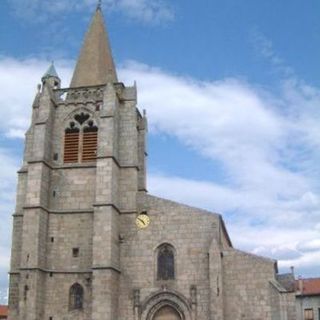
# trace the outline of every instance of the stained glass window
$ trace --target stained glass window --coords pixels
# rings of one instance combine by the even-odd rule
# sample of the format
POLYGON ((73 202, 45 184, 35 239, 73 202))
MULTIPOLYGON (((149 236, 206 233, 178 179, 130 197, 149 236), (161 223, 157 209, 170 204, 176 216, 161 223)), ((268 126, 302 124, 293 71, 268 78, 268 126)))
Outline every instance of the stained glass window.
POLYGON ((158 263, 157 272, 157 276, 158 280, 169 280, 174 279, 175 275, 174 256, 174 250, 172 246, 168 244, 162 244, 158 249, 158 254, 157 265, 158 263))
POLYGON ((80 284, 76 283, 71 286, 69 296, 69 308, 70 310, 81 309, 83 308, 83 300, 84 292, 83 288, 80 284))

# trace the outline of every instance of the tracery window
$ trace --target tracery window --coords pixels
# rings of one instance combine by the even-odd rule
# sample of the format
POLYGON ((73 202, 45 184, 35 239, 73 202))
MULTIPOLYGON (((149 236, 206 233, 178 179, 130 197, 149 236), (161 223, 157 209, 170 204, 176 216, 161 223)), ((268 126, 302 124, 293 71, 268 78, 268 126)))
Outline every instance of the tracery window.
POLYGON ((82 309, 83 307, 84 292, 83 287, 78 283, 76 283, 72 285, 69 292, 69 310, 75 310, 82 309))
POLYGON ((174 248, 169 244, 163 244, 158 248, 157 259, 157 279, 160 280, 171 280, 175 278, 175 271, 174 252, 174 248))
POLYGON ((95 161, 97 156, 97 150, 98 128, 94 123, 93 119, 90 119, 90 115, 83 112, 74 116, 74 121, 70 121, 69 126, 65 129, 64 144, 64 163, 68 163, 87 162, 95 161))

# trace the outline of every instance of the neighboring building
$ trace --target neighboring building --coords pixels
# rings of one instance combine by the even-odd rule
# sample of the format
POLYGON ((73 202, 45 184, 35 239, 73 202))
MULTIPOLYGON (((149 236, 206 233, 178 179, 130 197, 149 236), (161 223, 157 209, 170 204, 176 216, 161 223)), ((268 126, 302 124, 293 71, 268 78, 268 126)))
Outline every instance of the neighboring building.
POLYGON ((296 300, 297 320, 320 320, 320 278, 316 278, 304 279, 300 278, 302 279, 296 280, 296 300))
POLYGON ((8 316, 8 306, 4 305, 0 305, 0 320, 5 319, 9 319, 7 318, 8 316))
POLYGON ((69 89, 60 89, 60 79, 52 65, 42 79, 42 85, 34 100, 31 124, 26 136, 23 166, 19 172, 16 211, 13 217, 13 235, 10 278, 9 320, 162 320, 295 320, 295 294, 286 289, 277 279, 277 266, 276 261, 233 249, 221 215, 152 196, 146 192, 146 148, 147 118, 137 108, 136 86, 128 87, 118 81, 100 8, 98 7, 84 42, 69 89))

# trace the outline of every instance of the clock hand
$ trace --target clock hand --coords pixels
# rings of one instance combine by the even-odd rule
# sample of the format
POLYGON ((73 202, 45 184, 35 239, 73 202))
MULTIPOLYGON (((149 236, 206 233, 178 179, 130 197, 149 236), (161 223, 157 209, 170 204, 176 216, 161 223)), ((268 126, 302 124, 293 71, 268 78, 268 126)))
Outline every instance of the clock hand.
POLYGON ((145 225, 144 219, 143 221, 141 218, 140 218, 137 219, 140 221, 145 225))

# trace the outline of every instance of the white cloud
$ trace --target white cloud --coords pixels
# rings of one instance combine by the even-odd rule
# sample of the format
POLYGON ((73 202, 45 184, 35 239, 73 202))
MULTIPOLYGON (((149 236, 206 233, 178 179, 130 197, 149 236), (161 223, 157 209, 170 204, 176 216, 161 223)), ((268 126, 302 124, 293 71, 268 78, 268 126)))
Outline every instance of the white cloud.
POLYGON ((6 288, 2 289, 0 289, 0 302, 1 304, 5 304, 5 306, 8 302, 8 289, 6 288))
POLYGON ((6 303, 7 295, 7 275, 9 263, 11 236, 11 215, 14 210, 15 191, 16 181, 16 172, 18 169, 18 164, 19 162, 9 149, 0 147, 0 164, 1 162, 0 171, 0 211, 1 215, 0 232, 1 237, 0 238, 0 303, 6 303))
POLYGON ((290 66, 286 65, 285 61, 282 59, 274 49, 272 41, 265 36, 265 35, 257 30, 254 30, 251 35, 251 39, 254 46, 259 53, 260 54, 270 62, 273 67, 273 70, 276 71, 283 76, 287 78, 291 78, 295 77, 295 73, 294 71, 290 66))
MULTIPOLYGON (((0 119, 0 133, 2 145, 0 145, 0 211, 1 215, 0 232, 0 303, 6 303, 7 292, 6 288, 7 284, 7 275, 9 264, 11 237, 11 226, 12 224, 11 215, 14 211, 15 198, 17 175, 16 173, 22 161, 16 154, 17 145, 14 141, 20 141, 28 127, 31 115, 31 107, 36 91, 36 87, 45 71, 49 67, 49 62, 36 60, 33 59, 21 61, 0 56, 0 86, 2 86, 2 94, 0 96, 0 105, 3 111, 3 115, 0 119)), ((59 64, 59 74, 65 79, 70 79, 70 67, 66 68, 66 62, 62 60, 59 64)))
POLYGON ((174 13, 172 7, 168 3, 168 1, 156 0, 151 1, 149 0, 124 0, 118 1, 110 0, 106 2, 107 5, 113 3, 115 9, 121 10, 126 13, 129 17, 146 22, 158 23, 163 22, 168 22, 174 20, 174 13))
MULTIPOLYGON (((31 106, 37 90, 36 88, 38 83, 41 83, 41 78, 49 66, 50 62, 31 59, 21 61, 0 56, 0 85, 4 90, 5 94, 0 95, 0 105, 5 107, 6 113, 5 117, 0 117, 0 133, 8 137, 15 137, 22 138, 29 124, 31 113, 31 106)), ((65 61, 60 61, 59 66, 59 74, 62 79, 69 79, 71 71, 70 68, 70 63, 65 61)), ((69 85, 66 81, 65 85, 69 85)))
POLYGON ((320 216, 319 203, 305 203, 301 201, 298 207, 295 202, 290 208, 290 203, 269 199, 258 193, 254 194, 249 191, 222 186, 217 183, 205 181, 194 181, 186 179, 158 174, 151 174, 148 178, 150 192, 169 199, 221 213, 225 213, 224 218, 227 222, 227 228, 234 246, 259 255, 279 260, 279 267, 285 271, 292 266, 296 266, 296 272, 308 276, 316 276, 320 267, 320 245, 319 241, 320 231, 316 224, 320 216))
MULTIPOLYGON (((16 15, 22 19, 34 22, 45 22, 49 20, 55 20, 62 17, 71 12, 86 10, 89 8, 92 10, 97 6, 98 0, 71 0, 67 1, 63 0, 57 0, 53 1, 49 0, 12 0, 11 3, 16 15)), ((165 0, 104 0, 102 8, 111 11, 118 11, 133 19, 148 23, 159 23, 171 21, 174 19, 174 13, 169 1, 165 0)))
MULTIPOLYGON (((129 82, 134 78, 138 79, 140 104, 148 107, 151 129, 169 133, 178 137, 185 143, 193 147, 204 155, 221 161, 233 177, 236 184, 257 190, 257 186, 277 197, 277 190, 291 194, 305 189, 308 183, 302 172, 294 172, 282 164, 286 162, 293 162, 290 157, 296 157, 300 155, 302 141, 304 155, 309 154, 311 159, 317 152, 310 144, 315 142, 320 129, 317 124, 320 114, 313 112, 320 100, 318 91, 305 95, 297 84, 292 90, 299 96, 292 99, 287 84, 283 91, 283 96, 275 98, 269 96, 259 88, 235 79, 230 79, 209 83, 194 82, 190 79, 180 78, 143 65, 130 64, 125 67, 124 77, 129 82), (295 108, 300 110, 299 117, 291 114, 289 109, 285 114, 282 109, 285 104, 287 109, 295 103, 299 104, 295 108), (287 184, 292 185, 288 189, 287 184), (266 180, 268 184, 266 189, 266 180)), ((303 163, 294 165, 296 169, 302 169, 303 163)))
POLYGON ((279 84, 280 95, 237 79, 226 79, 214 82, 201 82, 169 74, 158 69, 135 63, 130 63, 123 67, 122 79, 130 83, 134 79, 138 80, 139 98, 139 105, 147 108, 151 130, 173 136, 207 158, 219 162, 224 171, 227 181, 187 181, 181 178, 156 175, 152 176, 150 190, 158 194, 184 202, 224 213, 234 243, 242 248, 253 252, 259 248, 264 248, 263 253, 280 259, 280 266, 286 266, 290 263, 301 267, 314 266, 314 272, 319 264, 315 253, 308 253, 304 245, 320 237, 319 228, 315 228, 320 218, 319 202, 320 178, 319 164, 320 156, 320 90, 295 79, 288 79, 279 84))
MULTIPOLYGON (((300 273, 307 269, 319 267, 319 250, 317 241, 320 237, 319 221, 320 215, 319 203, 320 177, 319 167, 320 153, 320 90, 297 80, 284 81, 277 90, 281 94, 275 94, 265 89, 237 79, 228 79, 212 82, 203 82, 170 74, 159 69, 131 62, 122 66, 119 70, 119 78, 129 85, 138 80, 139 105, 147 110, 151 134, 163 134, 177 138, 180 142, 210 161, 218 162, 220 169, 224 171, 225 181, 194 181, 183 178, 153 173, 149 176, 149 189, 152 193, 196 206, 223 213, 234 245, 242 249, 280 259, 280 266, 287 267, 293 264, 300 268, 300 273)), ((12 137, 19 136, 26 130, 30 118, 31 104, 36 90, 36 86, 49 63, 41 60, 18 60, 2 57, 0 61, 0 84, 3 93, 0 97, 0 104, 6 109, 6 117, 0 117, 0 133, 12 142, 12 137)), ((73 63, 69 61, 56 61, 57 69, 66 87, 72 71, 70 67, 73 63)), ((2 191, 6 195, 6 190, 13 190, 14 181, 10 178, 2 191)), ((15 172, 15 163, 12 168, 7 168, 2 172, 15 172)), ((9 239, 2 247, 9 252, 9 239)), ((12 156, 0 161, 10 163, 12 156)), ((12 198, 12 191, 7 196, 12 198)))

